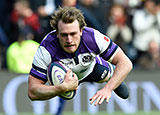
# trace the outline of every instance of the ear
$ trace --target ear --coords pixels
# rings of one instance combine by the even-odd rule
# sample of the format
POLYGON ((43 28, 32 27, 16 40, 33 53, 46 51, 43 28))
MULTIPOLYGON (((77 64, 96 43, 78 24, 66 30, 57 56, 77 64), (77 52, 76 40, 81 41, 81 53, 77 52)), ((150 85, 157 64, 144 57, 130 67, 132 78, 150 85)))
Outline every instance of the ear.
POLYGON ((83 30, 83 28, 81 28, 80 31, 80 36, 82 36, 83 30))
POLYGON ((56 34, 59 39, 59 35, 57 30, 56 29, 56 34))

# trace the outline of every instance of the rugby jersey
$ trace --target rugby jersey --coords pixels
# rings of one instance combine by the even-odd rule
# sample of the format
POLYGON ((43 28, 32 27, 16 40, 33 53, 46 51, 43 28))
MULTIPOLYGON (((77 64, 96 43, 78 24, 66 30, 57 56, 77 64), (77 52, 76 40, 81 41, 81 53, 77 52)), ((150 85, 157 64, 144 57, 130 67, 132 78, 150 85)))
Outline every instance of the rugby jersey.
POLYGON ((85 27, 82 34, 80 44, 76 52, 74 53, 68 53, 63 50, 60 45, 56 34, 56 31, 52 31, 48 34, 46 36, 41 43, 35 54, 30 72, 31 75, 35 77, 44 81, 47 81, 47 69, 49 64, 55 61, 58 61, 66 66, 72 70, 77 75, 79 80, 81 80, 91 73, 96 63, 103 64, 108 64, 104 62, 104 60, 109 61, 111 61, 118 50, 119 49, 117 45, 108 37, 104 35, 98 31, 92 28, 86 27, 85 27))

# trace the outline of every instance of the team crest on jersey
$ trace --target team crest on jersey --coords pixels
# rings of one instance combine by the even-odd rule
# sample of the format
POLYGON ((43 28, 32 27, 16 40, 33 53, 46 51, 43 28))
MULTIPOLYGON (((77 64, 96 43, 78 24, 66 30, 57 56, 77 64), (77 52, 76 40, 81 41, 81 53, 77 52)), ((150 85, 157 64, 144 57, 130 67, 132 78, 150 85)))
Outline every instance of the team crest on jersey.
POLYGON ((95 57, 94 54, 90 53, 85 53, 80 55, 78 56, 80 57, 78 57, 80 61, 80 62, 83 66, 87 66, 91 64, 93 61, 95 57))
POLYGON ((92 60, 92 56, 91 55, 87 55, 82 58, 82 62, 85 63, 90 62, 92 60))

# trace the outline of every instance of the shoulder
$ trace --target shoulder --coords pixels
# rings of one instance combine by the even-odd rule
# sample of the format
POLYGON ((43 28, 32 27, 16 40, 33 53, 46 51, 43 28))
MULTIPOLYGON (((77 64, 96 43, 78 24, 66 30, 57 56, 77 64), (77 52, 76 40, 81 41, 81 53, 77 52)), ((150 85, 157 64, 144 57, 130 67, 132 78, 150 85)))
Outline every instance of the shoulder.
POLYGON ((83 30, 84 35, 86 33, 94 33, 94 30, 96 29, 89 27, 85 27, 83 30))
POLYGON ((82 39, 82 41, 86 44, 88 48, 97 54, 100 52, 100 48, 98 44, 100 44, 96 41, 103 41, 101 39, 102 35, 104 38, 103 34, 102 34, 97 30, 93 28, 87 27, 86 26, 83 30, 82 39))
POLYGON ((57 49, 59 46, 58 37, 57 39, 56 31, 52 31, 46 35, 42 41, 40 45, 41 46, 50 52, 50 53, 57 49))
POLYGON ((34 48, 38 48, 39 44, 39 43, 33 40, 27 40, 25 41, 24 42, 24 46, 27 47, 32 48, 30 49, 34 48))
POLYGON ((82 34, 82 38, 88 41, 89 40, 94 40, 95 39, 95 35, 97 30, 93 29, 95 28, 85 27, 83 30, 82 34))
POLYGON ((95 38, 96 36, 103 35, 102 33, 95 29, 90 27, 86 27, 83 29, 82 36, 83 37, 90 37, 95 38))
POLYGON ((147 14, 147 12, 143 9, 140 9, 136 10, 133 14, 134 18, 136 18, 138 16, 143 16, 147 14))
POLYGON ((45 36, 37 50, 35 57, 36 58, 37 57, 43 60, 44 58, 44 60, 48 60, 48 56, 50 59, 52 54, 52 56, 55 55, 54 53, 57 47, 58 41, 56 35, 56 31, 52 31, 45 36))
POLYGON ((52 42, 56 42, 57 40, 57 38, 56 31, 54 30, 52 31, 45 36, 40 45, 45 47, 52 43, 52 42))

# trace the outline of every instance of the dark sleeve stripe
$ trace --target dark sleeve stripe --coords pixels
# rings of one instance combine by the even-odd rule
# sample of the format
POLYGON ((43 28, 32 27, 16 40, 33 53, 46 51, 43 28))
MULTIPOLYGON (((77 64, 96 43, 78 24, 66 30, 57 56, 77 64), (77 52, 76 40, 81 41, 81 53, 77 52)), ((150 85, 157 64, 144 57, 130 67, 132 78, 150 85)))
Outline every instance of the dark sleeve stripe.
POLYGON ((103 57, 108 51, 111 47, 112 45, 112 40, 111 40, 109 45, 107 49, 101 54, 100 53, 100 57, 103 57))
POLYGON ((118 47, 117 44, 111 53, 106 59, 107 60, 109 60, 113 54, 114 54, 118 47))
POLYGON ((35 74, 31 72, 30 71, 30 75, 32 75, 34 77, 46 82, 48 80, 43 78, 42 78, 35 74))
POLYGON ((39 71, 45 74, 47 74, 47 70, 40 68, 37 66, 33 64, 32 63, 32 68, 34 68, 34 69, 39 71))
POLYGON ((41 73, 40 73, 34 69, 32 68, 29 74, 35 77, 36 78, 40 79, 44 81, 47 81, 47 79, 46 75, 45 75, 41 73))
POLYGON ((113 54, 114 54, 118 47, 115 43, 112 43, 112 46, 108 49, 107 49, 102 53, 103 54, 99 56, 103 57, 105 60, 109 60, 113 54), (105 53, 104 54, 104 52, 105 52, 105 53))

